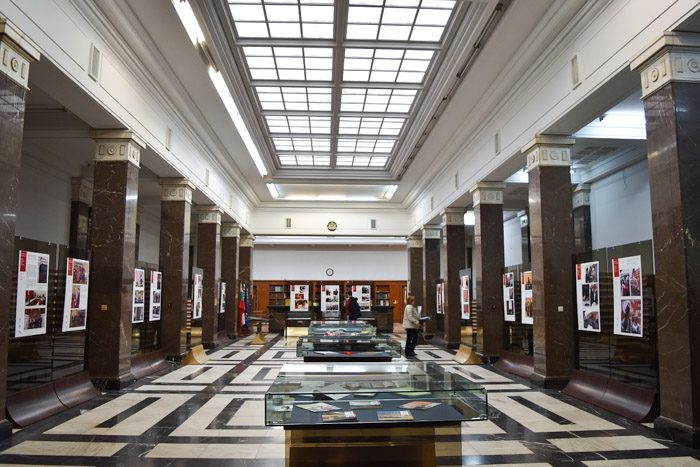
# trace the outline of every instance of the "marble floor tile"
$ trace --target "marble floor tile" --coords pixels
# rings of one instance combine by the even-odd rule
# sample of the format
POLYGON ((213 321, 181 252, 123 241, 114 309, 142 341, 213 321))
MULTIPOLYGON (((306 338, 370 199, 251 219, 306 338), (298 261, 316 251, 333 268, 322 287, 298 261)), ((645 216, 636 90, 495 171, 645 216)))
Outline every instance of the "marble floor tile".
POLYGON ((149 392, 151 391, 156 392, 200 392, 206 389, 207 385, 179 385, 157 384, 145 384, 135 388, 136 391, 149 392))
POLYGON ((495 383, 513 383, 513 380, 487 369, 480 365, 467 365, 449 364, 444 366, 446 370, 464 377, 478 384, 495 383))
POLYGON ((205 365, 190 365, 181 367, 174 371, 155 380, 154 383, 185 384, 211 384, 233 369, 235 365, 205 365))
POLYGON ((25 441, 2 452, 2 455, 8 454, 34 456, 58 456, 73 457, 77 456, 86 457, 109 457, 114 456, 117 452, 125 447, 127 443, 123 443, 88 441, 84 442, 78 441, 25 441))
POLYGON ((279 443, 272 444, 203 444, 191 443, 187 444, 159 443, 145 456, 149 458, 184 459, 229 459, 233 460, 240 459, 283 459, 285 454, 284 445, 279 443))
POLYGON ((606 436, 602 437, 561 438, 548 439, 549 442, 564 452, 570 453, 583 452, 629 451, 661 449, 668 449, 664 445, 643 436, 606 436))
POLYGON ((684 457, 669 457, 647 458, 632 459, 610 460, 588 461, 583 461, 584 465, 591 467, 695 467, 700 466, 700 460, 688 456, 684 457))

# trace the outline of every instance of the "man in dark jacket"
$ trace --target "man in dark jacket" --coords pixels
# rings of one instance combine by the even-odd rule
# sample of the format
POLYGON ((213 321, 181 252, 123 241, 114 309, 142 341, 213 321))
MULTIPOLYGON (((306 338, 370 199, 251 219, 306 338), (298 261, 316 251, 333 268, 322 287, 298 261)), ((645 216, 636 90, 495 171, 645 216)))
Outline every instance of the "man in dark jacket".
POLYGON ((351 296, 350 298, 349 309, 349 314, 348 316, 349 320, 353 321, 358 319, 361 315, 361 310, 358 301, 356 297, 351 296))

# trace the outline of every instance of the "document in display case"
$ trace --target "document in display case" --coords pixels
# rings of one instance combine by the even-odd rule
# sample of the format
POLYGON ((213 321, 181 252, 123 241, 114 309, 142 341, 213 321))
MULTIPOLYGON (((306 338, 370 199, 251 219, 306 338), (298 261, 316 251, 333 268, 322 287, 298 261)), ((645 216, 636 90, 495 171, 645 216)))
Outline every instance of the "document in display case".
POLYGON ((328 336, 326 337, 300 337, 297 342, 297 357, 303 357, 305 362, 316 361, 390 361, 401 356, 401 344, 387 336, 366 336, 350 337, 328 336))
POLYGON ((331 336, 344 337, 366 337, 377 336, 376 327, 362 321, 313 321, 309 324, 308 337, 327 337, 331 336))

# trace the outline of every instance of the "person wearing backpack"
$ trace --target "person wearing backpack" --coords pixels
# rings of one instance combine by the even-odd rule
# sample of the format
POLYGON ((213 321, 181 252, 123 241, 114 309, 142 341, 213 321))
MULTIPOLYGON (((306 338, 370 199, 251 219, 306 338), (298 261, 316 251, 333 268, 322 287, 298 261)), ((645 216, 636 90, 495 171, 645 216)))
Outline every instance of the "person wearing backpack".
POLYGON ((348 316, 349 320, 354 321, 361 317, 361 310, 357 298, 358 297, 350 296, 349 301, 349 312, 348 316))

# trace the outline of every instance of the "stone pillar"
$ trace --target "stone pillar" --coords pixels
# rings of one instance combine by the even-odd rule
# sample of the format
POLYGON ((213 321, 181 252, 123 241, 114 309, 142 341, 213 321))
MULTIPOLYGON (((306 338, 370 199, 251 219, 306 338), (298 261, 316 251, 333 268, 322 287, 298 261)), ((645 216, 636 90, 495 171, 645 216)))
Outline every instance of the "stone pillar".
POLYGON ((133 290, 136 232, 136 223, 140 153, 146 146, 132 131, 114 130, 94 131, 93 137, 97 142, 95 159, 91 243, 92 257, 92 269, 89 302, 90 315, 87 324, 86 365, 92 379, 104 381, 109 388, 121 388, 132 383, 134 378, 130 371, 131 363, 132 296, 133 290))
POLYGON ((521 232, 521 255, 522 259, 521 264, 523 265, 527 265, 531 264, 530 230, 529 226, 529 222, 527 210, 524 210, 517 213, 520 220, 521 232))
POLYGON ((574 190, 572 201, 572 208, 574 244, 574 253, 582 253, 592 251, 591 215, 590 210, 590 184, 578 184, 574 190))
POLYGON ((697 335, 700 322, 700 218, 700 200, 697 140, 700 133, 700 35, 667 33, 631 63, 632 69, 640 70, 647 128, 647 139, 655 266, 655 277, 660 398, 660 414, 654 425, 657 432, 694 447, 700 446, 700 340, 697 335))
POLYGON ((533 381, 546 387, 559 387, 567 382, 575 365, 575 339, 576 313, 573 300, 573 287, 574 279, 572 262, 573 240, 571 185, 570 169, 573 139, 569 137, 540 135, 522 149, 527 158, 527 168, 529 175, 529 221, 530 225, 533 281, 533 314, 534 368, 533 381))
POLYGON ((187 313, 188 285, 190 265, 189 259, 192 193, 195 185, 185 179, 177 178, 161 179, 161 210, 159 256, 159 265, 162 273, 161 338, 161 349, 168 357, 178 358, 187 352, 187 313))
POLYGON ((252 311, 253 298, 252 297, 252 255, 255 236, 248 234, 241 236, 239 243, 239 259, 238 282, 240 289, 240 284, 244 284, 248 286, 249 290, 248 303, 249 307, 249 311, 252 311))
POLYGON ((440 255, 441 229, 436 225, 427 225, 422 228, 423 238, 423 303, 422 314, 433 318, 425 324, 425 338, 432 338, 435 334, 437 315, 436 290, 437 282, 440 277, 440 255))
POLYGON ((421 237, 415 236, 407 237, 409 274, 409 285, 408 294, 414 296, 416 305, 424 306, 423 273, 423 241, 421 237))
POLYGON ((40 55, 36 46, 30 41, 12 24, 0 18, 0 52, 3 58, 0 62, 0 242, 0 324, 0 401, 0 439, 10 437, 12 426, 5 418, 8 344, 8 311, 11 306, 11 297, 16 288, 13 282, 13 271, 16 258, 14 247, 17 194, 20 168, 26 95, 30 62, 38 60, 40 55))
POLYGON ((447 348, 458 348, 461 341, 461 288, 459 272, 465 268, 466 249, 466 238, 464 220, 465 208, 447 208, 441 213, 442 219, 442 238, 445 264, 443 277, 445 282, 445 309, 443 339, 447 348))
POLYGON ((475 220, 474 231, 474 244, 472 254, 473 288, 477 306, 477 352, 486 357, 494 357, 499 355, 504 345, 503 285, 502 278, 504 263, 503 204, 503 192, 505 184, 498 182, 480 182, 470 190, 473 196, 475 220))
POLYGON ((221 244, 220 240, 221 218, 222 210, 216 206, 202 206, 197 209, 198 217, 197 240, 197 266, 203 270, 202 319, 202 342, 205 348, 212 348, 216 346, 219 310, 218 303, 219 298, 217 293, 221 272, 221 244))
POLYGON ((82 259, 88 259, 90 239, 89 235, 90 213, 92 203, 93 181, 83 177, 73 177, 72 182, 71 209, 69 244, 69 256, 82 259))
POLYGON ((222 282, 226 283, 226 299, 224 316, 226 333, 229 338, 234 338, 237 336, 238 324, 238 289, 239 249, 240 227, 235 223, 223 223, 221 229, 221 278, 222 282))

